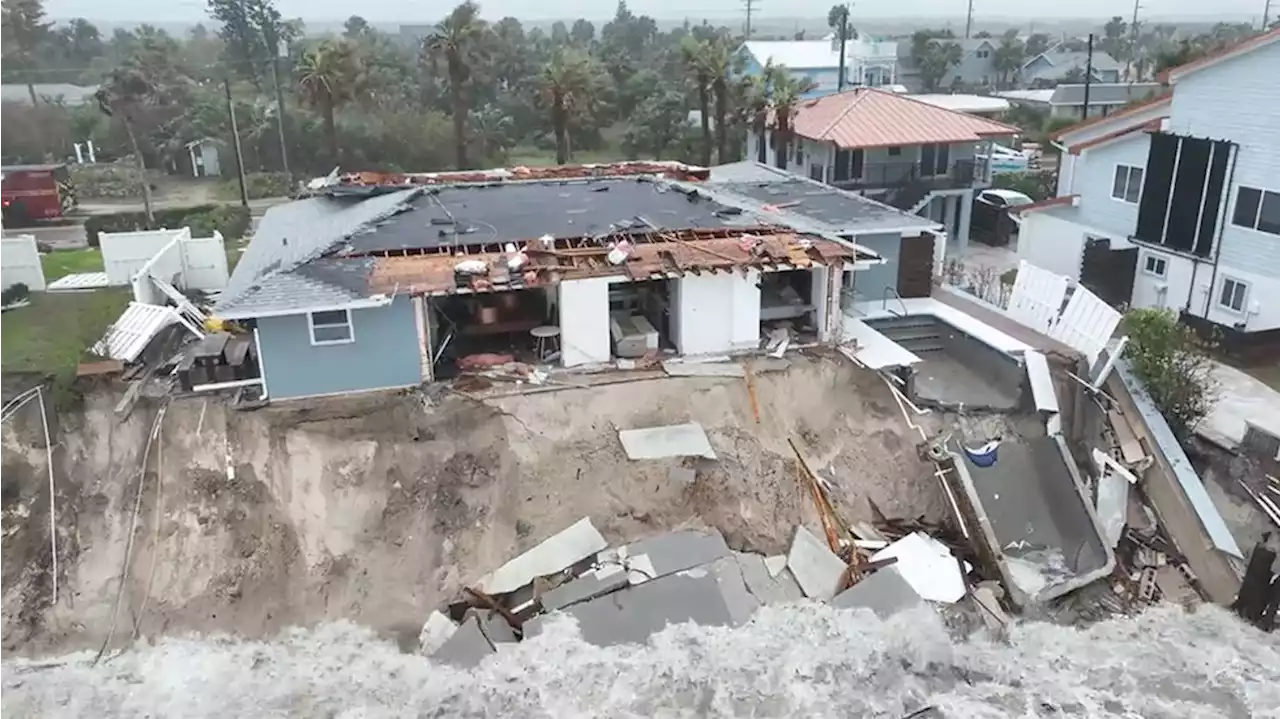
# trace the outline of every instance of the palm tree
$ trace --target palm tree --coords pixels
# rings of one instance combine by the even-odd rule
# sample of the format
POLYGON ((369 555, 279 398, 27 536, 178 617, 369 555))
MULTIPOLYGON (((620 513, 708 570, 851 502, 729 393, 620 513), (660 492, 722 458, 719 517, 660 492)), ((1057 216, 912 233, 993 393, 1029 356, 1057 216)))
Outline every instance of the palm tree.
POLYGON ((483 50, 483 41, 487 31, 487 24, 479 18, 479 6, 471 0, 467 0, 455 8, 425 41, 425 47, 434 67, 443 59, 447 71, 454 129, 457 169, 468 169, 466 130, 468 114, 468 99, 466 93, 466 85, 471 77, 472 64, 478 60, 478 56, 483 50))
POLYGON ((774 118, 775 134, 775 164, 781 168, 786 168, 790 142, 793 132, 792 123, 795 113, 795 107, 800 101, 803 95, 815 89, 816 85, 810 78, 793 76, 780 67, 772 82, 771 93, 771 100, 774 118))
POLYGON ((998 88, 1002 89, 1007 86, 1012 75, 1020 69, 1024 52, 1023 42, 1017 37, 1018 29, 1011 29, 1004 34, 999 45, 995 51, 993 61, 994 68, 998 74, 997 81, 998 88))
POLYGON ((723 38, 717 38, 709 43, 702 58, 710 80, 710 89, 715 105, 715 119, 718 163, 728 162, 730 104, 732 100, 730 94, 730 78, 734 74, 735 59, 727 40, 723 38))
POLYGON ((690 74, 692 83, 698 96, 699 109, 701 117, 701 130, 703 149, 701 164, 705 166, 711 166, 712 148, 712 138, 710 122, 710 105, 711 85, 714 78, 711 71, 709 57, 712 51, 708 42, 695 40, 692 36, 686 36, 681 43, 681 59, 685 68, 690 74))
POLYGON ((37 105, 38 101, 31 74, 39 61, 37 55, 43 44, 48 40, 51 23, 45 20, 45 12, 40 0, 7 0, 3 3, 2 16, 3 53, 5 62, 12 63, 23 71, 23 75, 32 105, 37 105))
POLYGON ((560 48, 544 69, 539 80, 539 93, 541 101, 548 110, 556 141, 556 163, 562 165, 570 160, 569 130, 571 122, 575 117, 592 113, 599 91, 598 75, 589 55, 573 48, 560 48))
POLYGON ((136 135, 135 126, 140 111, 155 100, 156 89, 139 70, 127 66, 113 70, 100 85, 94 96, 99 109, 104 115, 119 118, 125 130, 142 177, 142 184, 144 211, 149 226, 155 226, 150 185, 146 172, 146 164, 136 135))
POLYGON ((335 119, 335 110, 358 97, 363 85, 363 66, 354 42, 344 39, 325 39, 302 55, 297 70, 298 76, 297 83, 304 102, 321 113, 330 159, 335 165, 340 163, 340 151, 338 143, 335 119))

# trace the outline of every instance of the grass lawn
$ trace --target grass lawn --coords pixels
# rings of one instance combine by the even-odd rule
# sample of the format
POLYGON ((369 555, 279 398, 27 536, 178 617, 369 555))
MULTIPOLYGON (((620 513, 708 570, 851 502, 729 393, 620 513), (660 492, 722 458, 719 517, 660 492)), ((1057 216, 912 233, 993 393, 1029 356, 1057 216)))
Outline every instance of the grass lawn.
POLYGON ((91 292, 57 293, 32 293, 29 306, 6 311, 0 321, 0 367, 4 372, 21 371, 74 376, 75 369, 88 347, 98 340, 126 308, 131 297, 130 288, 104 288, 91 292))
POLYGON ((55 250, 42 255, 42 261, 46 282, 52 282, 69 274, 91 272, 100 272, 104 270, 104 266, 101 252, 93 247, 74 250, 55 250))

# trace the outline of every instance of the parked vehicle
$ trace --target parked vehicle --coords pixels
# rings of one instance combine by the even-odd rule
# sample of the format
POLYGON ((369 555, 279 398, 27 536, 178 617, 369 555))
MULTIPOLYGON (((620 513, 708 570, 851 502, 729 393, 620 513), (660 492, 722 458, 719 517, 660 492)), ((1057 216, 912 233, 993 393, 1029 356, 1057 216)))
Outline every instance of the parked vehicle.
POLYGON ((976 196, 973 207, 971 226, 971 237, 980 242, 994 246, 1006 246, 1017 233, 1021 218, 1007 211, 1011 208, 1032 203, 1033 199, 1026 194, 1012 190, 991 188, 982 191, 976 196))
POLYGON ((35 221, 62 219, 77 207, 77 200, 67 165, 53 165, 25 165, 5 166, 0 169, 0 202, 3 208, 3 221, 7 227, 19 227, 35 221))

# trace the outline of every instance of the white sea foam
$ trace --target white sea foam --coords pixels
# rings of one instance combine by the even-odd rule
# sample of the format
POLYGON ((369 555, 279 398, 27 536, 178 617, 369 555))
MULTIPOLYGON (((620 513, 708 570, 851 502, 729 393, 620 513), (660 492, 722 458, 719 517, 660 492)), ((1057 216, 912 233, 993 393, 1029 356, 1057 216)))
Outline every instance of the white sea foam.
POLYGON ((397 650, 394 644, 347 622, 287 632, 270 641, 244 641, 221 637, 163 639, 154 646, 142 645, 91 668, 89 653, 64 657, 57 666, 38 668, 47 662, 7 661, 3 673, 4 717, 494 717, 900 717, 931 704, 948 717, 1055 717, 1234 718, 1280 716, 1280 639, 1260 633, 1214 607, 1187 614, 1173 607, 1157 607, 1136 618, 1107 621, 1082 630, 1031 621, 1014 625, 1005 643, 978 637, 953 641, 936 615, 925 608, 882 621, 865 611, 852 612, 808 604, 761 609, 749 624, 741 628, 670 627, 647 646, 596 647, 582 643, 571 620, 550 621, 545 634, 519 645, 509 645, 473 672, 458 671, 397 650))

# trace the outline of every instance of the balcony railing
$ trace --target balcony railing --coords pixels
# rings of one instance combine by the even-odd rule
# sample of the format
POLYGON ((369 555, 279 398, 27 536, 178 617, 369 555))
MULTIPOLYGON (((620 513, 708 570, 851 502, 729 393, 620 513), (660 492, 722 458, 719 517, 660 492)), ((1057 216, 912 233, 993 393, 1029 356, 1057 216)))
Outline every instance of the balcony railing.
POLYGON ((829 183, 839 188, 849 190, 890 189, 919 184, 931 189, 963 189, 984 181, 985 168, 979 167, 979 162, 973 159, 956 160, 940 174, 935 163, 926 167, 920 162, 902 162, 868 163, 862 167, 861 177, 834 181, 829 183))

